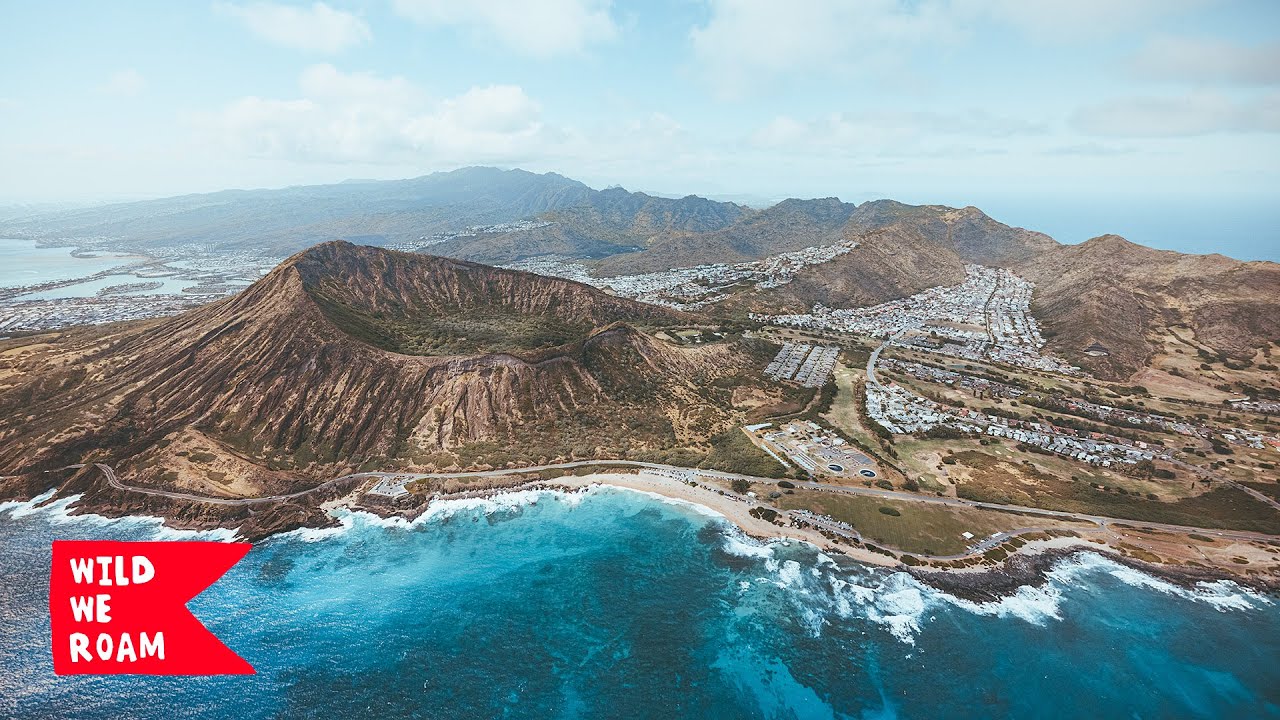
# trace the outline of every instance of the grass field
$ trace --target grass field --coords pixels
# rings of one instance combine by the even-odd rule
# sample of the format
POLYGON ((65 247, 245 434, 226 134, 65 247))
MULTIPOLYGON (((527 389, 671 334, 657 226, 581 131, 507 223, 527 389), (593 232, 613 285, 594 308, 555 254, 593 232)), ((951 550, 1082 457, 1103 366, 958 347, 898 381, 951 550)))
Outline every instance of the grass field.
POLYGON ((981 452, 970 450, 956 453, 957 465, 967 469, 966 477, 957 487, 958 495, 968 499, 1171 524, 1241 530, 1280 534, 1280 512, 1240 490, 1229 487, 1217 487, 1199 494, 1163 501, 1118 487, 1100 488, 1084 478, 1072 480, 981 452))
POLYGON ((916 554, 927 555, 948 555, 962 553, 970 542, 961 535, 967 531, 979 538, 998 532, 1033 526, 1056 525, 1056 521, 972 508, 956 508, 938 505, 823 492, 797 490, 778 499, 779 506, 788 509, 807 509, 850 524, 860 532, 866 540, 916 554), (899 515, 882 512, 881 508, 896 510, 899 515))
POLYGON ((1250 481, 1243 481, 1242 484, 1280 501, 1280 483, 1274 482, 1250 481))

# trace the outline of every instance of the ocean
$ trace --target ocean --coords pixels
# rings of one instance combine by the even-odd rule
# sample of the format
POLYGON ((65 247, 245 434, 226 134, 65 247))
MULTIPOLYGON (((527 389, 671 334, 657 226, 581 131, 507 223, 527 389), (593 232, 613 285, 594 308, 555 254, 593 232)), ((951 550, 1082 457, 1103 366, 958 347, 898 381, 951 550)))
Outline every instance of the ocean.
POLYGON ((164 530, 156 520, 68 517, 65 499, 36 510, 31 503, 0 504, 0 714, 7 717, 196 718, 430 717, 437 718, 1280 718, 1280 602, 1224 582, 1184 590, 1089 554, 1059 564, 1046 584, 992 604, 970 604, 922 585, 905 573, 859 565, 796 542, 756 543, 704 509, 615 488, 578 493, 531 492, 439 504, 413 524, 339 510, 340 528, 295 531, 260 542, 240 564, 190 605, 212 631, 258 669, 254 677, 54 677, 48 647, 47 582, 52 539, 210 539, 227 535, 164 530))
POLYGON ((20 287, 84 277, 99 272, 125 266, 138 261, 137 257, 120 253, 106 252, 94 253, 95 257, 76 257, 71 254, 73 247, 54 248, 38 246, 34 241, 0 238, 0 287, 20 287))

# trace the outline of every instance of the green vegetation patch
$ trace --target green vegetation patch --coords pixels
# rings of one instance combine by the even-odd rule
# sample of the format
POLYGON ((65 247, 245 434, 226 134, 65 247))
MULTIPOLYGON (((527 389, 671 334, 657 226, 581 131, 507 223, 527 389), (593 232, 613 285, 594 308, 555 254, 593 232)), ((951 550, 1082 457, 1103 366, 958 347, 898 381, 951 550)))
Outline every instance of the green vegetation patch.
POLYGON ((786 476, 788 470, 751 441, 743 431, 736 428, 711 438, 712 449, 697 466, 702 468, 762 477, 779 478, 786 476))
POLYGON ((797 490, 778 499, 778 505, 786 509, 804 509, 829 516, 852 526, 868 541, 921 555, 947 555, 963 553, 968 542, 961 533, 968 532, 980 537, 1029 525, 1026 519, 1000 512, 913 502, 888 501, 878 498, 836 493, 797 490))
POLYGON ((502 308, 468 309, 448 314, 372 312, 352 307, 318 290, 312 290, 312 295, 331 322, 352 337, 382 349, 403 354, 437 356, 497 352, 515 352, 549 348, 569 343, 582 338, 592 329, 589 323, 573 323, 552 317, 526 314, 502 308))
POLYGON ((1241 484, 1245 485, 1266 495, 1275 499, 1280 500, 1280 483, 1272 482, 1248 481, 1242 481, 1241 484))
POLYGON ((1029 468, 1023 470, 1036 484, 1026 485, 1010 481, 1000 469, 998 459, 975 450, 955 454, 959 463, 980 471, 957 487, 957 494, 963 498, 977 501, 1016 505, 1194 527, 1207 527, 1280 534, 1280 512, 1235 487, 1220 486, 1199 495, 1181 498, 1175 501, 1159 501, 1136 493, 1112 491, 1083 480, 1068 480, 1029 468))

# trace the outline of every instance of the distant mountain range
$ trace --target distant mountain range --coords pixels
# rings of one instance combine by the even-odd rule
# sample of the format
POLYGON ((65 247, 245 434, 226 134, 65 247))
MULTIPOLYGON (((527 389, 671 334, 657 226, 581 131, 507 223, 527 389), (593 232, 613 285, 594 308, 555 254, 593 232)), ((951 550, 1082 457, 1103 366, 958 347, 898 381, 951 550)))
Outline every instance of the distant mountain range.
POLYGON ((152 252, 193 242, 216 248, 284 255, 335 237, 372 245, 419 246, 423 252, 498 265, 549 255, 580 261, 595 275, 635 274, 713 263, 745 262, 815 246, 857 242, 855 250, 799 271, 789 283, 763 291, 743 290, 711 310, 737 318, 748 311, 802 311, 816 303, 837 307, 865 306, 963 280, 965 263, 1004 267, 1038 284, 1032 307, 1049 337, 1049 350, 1105 378, 1124 379, 1149 364, 1171 332, 1186 328, 1207 353, 1246 361, 1280 337, 1280 265, 1153 250, 1107 235, 1072 247, 1035 231, 1006 226, 973 207, 912 206, 885 199, 853 205, 834 198, 785 200, 763 210, 692 196, 676 199, 611 188, 600 192, 561 175, 469 168, 407 180, 355 182, 278 190, 231 191, 32 215, 0 222, 0 234, 50 240, 108 236, 114 246, 152 252), (517 229, 459 230, 527 220, 517 229))
POLYGON ((253 250, 267 254, 288 255, 325 240, 343 238, 378 244, 407 241, 437 232, 460 230, 468 226, 507 222, 582 203, 596 191, 579 182, 557 175, 477 167, 397 181, 363 181, 268 190, 233 190, 49 213, 32 214, 0 222, 0 231, 7 236, 41 239, 113 238, 120 247, 148 251, 194 243, 211 245, 226 250, 253 250))

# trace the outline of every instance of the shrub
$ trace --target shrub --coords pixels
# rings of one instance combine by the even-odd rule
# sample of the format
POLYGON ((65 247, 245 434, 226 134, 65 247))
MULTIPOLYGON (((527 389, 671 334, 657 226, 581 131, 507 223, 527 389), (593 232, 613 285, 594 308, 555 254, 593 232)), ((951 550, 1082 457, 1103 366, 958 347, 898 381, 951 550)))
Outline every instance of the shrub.
POLYGON ((775 511, 771 509, 759 506, 758 506, 749 510, 749 514, 754 517, 764 520, 771 523, 776 523, 779 514, 775 511))
POLYGON ((736 493, 741 494, 747 493, 750 489, 751 485, 747 479, 737 478, 732 480, 730 485, 732 490, 736 493))
POLYGON ((892 507, 886 506, 882 506, 877 510, 883 514, 895 517, 901 516, 901 512, 897 509, 892 507))

